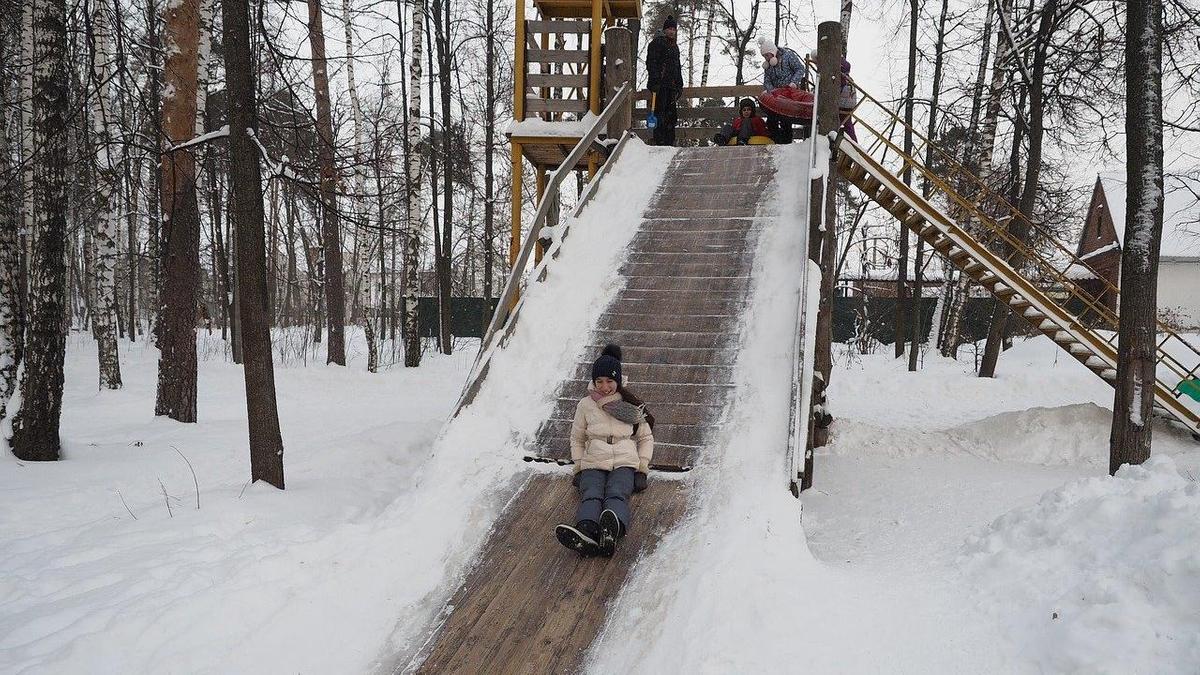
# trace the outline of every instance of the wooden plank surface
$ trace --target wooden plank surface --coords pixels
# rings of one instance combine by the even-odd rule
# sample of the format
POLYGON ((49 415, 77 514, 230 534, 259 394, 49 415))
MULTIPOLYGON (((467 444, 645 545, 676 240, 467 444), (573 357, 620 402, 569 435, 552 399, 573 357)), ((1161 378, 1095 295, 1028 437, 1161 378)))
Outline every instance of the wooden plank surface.
POLYGON ((576 491, 563 475, 539 474, 531 478, 501 517, 481 556, 481 562, 449 603, 454 609, 443 626, 435 645, 417 671, 423 673, 505 674, 510 673, 574 673, 606 617, 606 609, 638 559, 651 553, 664 533, 680 518, 686 504, 686 487, 682 481, 653 481, 649 489, 633 498, 634 523, 614 558, 585 558, 556 544, 551 531, 556 523, 570 521, 577 504, 576 491))
POLYGON ((526 96, 526 113, 554 112, 564 112, 583 113, 588 110, 588 103, 586 100, 565 98, 555 99, 547 99, 531 96, 526 96))
MULTIPOLYGON (((734 389, 731 383, 739 315, 744 303, 756 230, 753 217, 773 173, 769 156, 762 148, 741 148, 734 152, 682 148, 648 213, 691 202, 711 210, 705 197, 720 175, 730 188, 748 195, 735 201, 728 220, 676 222, 673 215, 645 218, 622 269, 628 283, 601 317, 597 329, 583 342, 573 372, 564 373, 551 418, 540 428, 535 451, 548 461, 569 460, 568 434, 577 401, 585 392, 591 361, 605 342, 621 343, 632 386, 648 401, 657 420, 655 463, 690 468, 721 423, 721 415, 734 389), (713 250, 703 245, 710 235, 720 245, 713 250), (653 273, 651 265, 665 266, 672 274, 653 273), (675 179, 684 173, 697 175, 695 182, 675 179), (662 261, 654 256, 692 253, 662 261), (706 276, 677 276, 700 271, 706 276)), ((532 474, 501 515, 476 564, 448 604, 451 610, 414 666, 420 673, 578 673, 584 656, 607 618, 608 608, 638 560, 652 555, 660 539, 685 513, 690 480, 663 480, 652 471, 650 490, 633 497, 631 530, 613 559, 586 559, 556 544, 552 531, 555 523, 572 521, 578 497, 565 472, 532 474)))

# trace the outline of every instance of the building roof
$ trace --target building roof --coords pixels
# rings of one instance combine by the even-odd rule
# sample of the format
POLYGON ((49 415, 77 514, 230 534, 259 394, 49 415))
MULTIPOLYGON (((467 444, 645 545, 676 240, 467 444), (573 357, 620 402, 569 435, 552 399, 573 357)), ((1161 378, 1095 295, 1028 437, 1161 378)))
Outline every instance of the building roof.
MULTIPOLYGON (((1180 177, 1164 176, 1164 205, 1163 228, 1159 258, 1183 258, 1200 256, 1200 199, 1180 177)), ((1123 243, 1124 238, 1126 199, 1126 176, 1124 170, 1100 172, 1099 177, 1118 238, 1123 243)))

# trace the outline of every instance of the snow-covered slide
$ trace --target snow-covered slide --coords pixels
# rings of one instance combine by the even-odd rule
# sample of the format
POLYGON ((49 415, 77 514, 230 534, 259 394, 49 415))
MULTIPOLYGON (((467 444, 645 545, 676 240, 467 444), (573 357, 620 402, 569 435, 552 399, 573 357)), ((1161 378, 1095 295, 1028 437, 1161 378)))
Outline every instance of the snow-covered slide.
MULTIPOLYGON (((569 461, 568 431, 576 400, 584 395, 589 365, 606 342, 623 346, 625 375, 656 416, 655 468, 678 471, 705 464, 705 448, 718 436, 734 394, 745 309, 753 289, 763 285, 753 277, 760 231, 776 219, 764 219, 784 190, 800 203, 802 184, 778 185, 776 163, 786 153, 801 162, 807 155, 805 146, 671 149, 651 148, 630 140, 589 204, 578 216, 543 282, 528 285, 520 319, 490 355, 486 373, 467 405, 445 430, 440 442, 469 443, 484 433, 509 435, 506 473, 514 471, 513 492, 492 501, 504 504, 474 562, 423 646, 400 669, 427 672, 574 672, 608 617, 608 608, 638 561, 652 555, 657 544, 685 512, 698 471, 675 480, 656 472, 648 490, 634 497, 634 522, 613 559, 582 558, 553 541, 553 524, 569 520, 578 501, 567 472, 552 463, 569 461), (523 456, 550 460, 550 465, 522 463, 523 456)), ((762 488, 784 490, 783 448, 779 447, 779 484, 762 488)), ((796 212, 786 216, 799 231, 806 227, 796 212)), ((799 270, 803 268, 804 248, 794 251, 799 270)), ((782 432, 788 420, 776 420, 782 432)))

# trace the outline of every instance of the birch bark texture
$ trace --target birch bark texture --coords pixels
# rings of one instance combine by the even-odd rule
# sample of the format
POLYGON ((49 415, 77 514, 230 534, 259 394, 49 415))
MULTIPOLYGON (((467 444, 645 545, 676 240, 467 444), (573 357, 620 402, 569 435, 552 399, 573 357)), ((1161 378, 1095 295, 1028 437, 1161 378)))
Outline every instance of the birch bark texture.
POLYGON ((406 368, 420 366, 421 354, 421 338, 419 330, 418 299, 419 266, 421 246, 422 220, 420 189, 423 166, 422 153, 418 151, 421 135, 421 100, 422 46, 424 41, 425 7, 424 0, 412 0, 412 23, 409 68, 407 137, 410 149, 407 162, 408 218, 404 256, 404 359, 406 368))
POLYGON ((119 260, 120 212, 118 197, 121 182, 120 161, 115 155, 120 141, 110 132, 115 122, 110 82, 114 76, 116 55, 114 47, 112 7, 102 1, 96 1, 90 18, 92 38, 92 78, 95 89, 90 100, 93 140, 96 145, 95 164, 95 186, 94 273, 95 303, 92 309, 93 333, 97 343, 99 367, 99 385, 101 389, 119 389, 122 385, 118 351, 116 318, 118 313, 116 289, 116 268, 119 260))
POLYGON ((20 380, 20 408, 13 416, 11 446, 14 456, 27 461, 53 461, 59 459, 60 445, 59 433, 63 387, 66 328, 66 230, 68 205, 66 196, 67 128, 69 113, 68 89, 66 0, 39 0, 31 12, 32 80, 32 146, 39 150, 32 160, 32 196, 33 254, 29 266, 29 311, 23 369, 20 380))

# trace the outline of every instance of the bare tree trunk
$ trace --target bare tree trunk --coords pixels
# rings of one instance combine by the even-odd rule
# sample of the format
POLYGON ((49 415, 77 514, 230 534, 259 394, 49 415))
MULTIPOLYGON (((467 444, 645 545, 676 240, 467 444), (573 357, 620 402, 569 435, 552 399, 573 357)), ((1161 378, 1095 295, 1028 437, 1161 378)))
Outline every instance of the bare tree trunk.
POLYGON ((110 119, 109 108, 112 103, 109 91, 115 57, 112 25, 108 10, 103 3, 96 3, 91 14, 93 77, 98 86, 91 99, 93 130, 93 141, 98 145, 95 157, 96 192, 95 197, 94 265, 95 299, 92 324, 98 349, 99 385, 101 389, 119 389, 122 385, 115 321, 117 313, 116 272, 120 228, 117 195, 120 183, 120 174, 114 154, 117 141, 109 131, 115 121, 110 119))
MULTIPOLYGON (((19 366, 23 355, 24 333, 24 319, 21 275, 20 224, 21 213, 15 206, 21 203, 20 182, 12 178, 0 179, 0 203, 13 206, 0 209, 0 422, 6 418, 8 401, 16 389, 19 366)), ((12 176, 13 168, 4 121, 10 111, 9 88, 6 82, 0 84, 0 176, 12 176)), ((0 27, 0 58, 9 59, 19 50, 7 38, 13 34, 0 27)))
POLYGON ((66 0, 39 0, 32 11, 32 142, 39 150, 33 166, 33 196, 34 254, 30 264, 28 330, 20 385, 21 407, 13 415, 11 446, 14 455, 25 461, 51 461, 59 459, 59 431, 64 376, 66 292, 65 252, 67 240, 67 127, 70 113, 66 15, 66 0))
MULTIPOLYGON (((707 17, 701 76, 701 81, 700 86, 707 86, 710 69, 711 59, 711 50, 715 13, 710 6, 707 11, 707 17)), ((637 48, 635 43, 634 48, 635 53, 637 48)))
MULTIPOLYGON (((365 244, 369 231, 363 226, 368 219, 366 207, 361 206, 366 197, 366 180, 363 149, 366 144, 362 108, 355 77, 355 58, 350 0, 343 0, 342 6, 345 31, 346 69, 352 116, 354 139, 353 145, 354 183, 355 249, 358 254, 352 271, 354 282, 353 303, 357 306, 363 293, 362 285, 366 283, 365 295, 371 296, 369 269, 372 257, 370 247, 365 244)), ((370 323, 372 318, 368 312, 363 312, 360 321, 366 333, 369 353, 374 355, 377 351, 370 323)), ((378 361, 369 357, 368 372, 376 372, 377 366, 372 367, 371 360, 378 361)), ((382 229, 382 218, 379 223, 382 229)))
MULTIPOLYGON (((195 186, 196 172, 194 158, 188 150, 166 150, 162 156, 161 194, 163 219, 164 280, 158 330, 160 353, 155 414, 168 416, 182 422, 196 422, 197 364, 195 331, 199 280, 199 212, 195 186)), ((197 82, 197 56, 199 36, 199 0, 178 0, 168 6, 165 19, 166 33, 165 94, 161 117, 162 143, 167 148, 192 139, 195 129, 197 82)))
POLYGON ((495 216, 494 158, 495 154, 495 120, 497 100, 495 84, 496 70, 494 3, 486 2, 486 52, 485 61, 486 77, 484 135, 484 187, 485 191, 483 240, 484 248, 483 294, 485 301, 490 301, 493 295, 495 216))
MULTIPOLYGON (((853 8, 853 0, 841 0, 840 19, 843 35, 843 58, 845 58, 849 40, 849 30, 851 23, 853 8)), ((778 36, 775 43, 778 44, 778 36)))
MULTIPOLYGON (((1014 239, 1024 243, 1029 237, 1029 223, 1033 220, 1040 180, 1045 111, 1044 78, 1052 35, 1056 27, 1055 16, 1059 0, 1047 0, 1040 10, 1041 16, 1038 29, 1031 79, 1027 84, 1029 102, 1028 121, 1029 148, 1026 163, 1023 187, 1018 208, 1024 218, 1009 222, 1008 230, 1014 239)), ((1006 331, 1011 329, 1009 318, 1011 310, 1007 305, 997 302, 979 373, 980 377, 993 377, 1006 331)), ((1019 250, 1010 245, 1005 245, 1005 252, 1009 265, 1018 270, 1024 265, 1025 257, 1019 250)))
POLYGON ((346 362, 344 337, 345 319, 345 300, 339 213, 336 194, 335 140, 333 134, 332 117, 320 0, 308 0, 309 36, 311 46, 317 117, 317 128, 319 137, 318 158, 321 173, 320 190, 323 211, 322 234, 322 245, 324 253, 324 286, 328 328, 327 363, 345 366, 346 362))
MULTIPOLYGON (((908 297, 909 230, 900 222, 899 227, 899 252, 894 329, 895 337, 894 351, 896 359, 904 355, 906 328, 905 301, 908 297)), ((909 0, 910 14, 909 47, 907 80, 904 111, 904 156, 911 156, 913 144, 912 132, 917 53, 917 25, 919 13, 919 0, 909 0)), ((905 164, 903 178, 906 185, 911 184, 911 167, 905 164)))
MULTIPOLYGON (((940 101, 941 82, 944 59, 944 48, 948 10, 948 0, 942 0, 935 45, 935 58, 926 137, 929 141, 926 145, 925 166, 933 166, 934 158, 934 142, 937 138, 938 108, 940 101)), ((918 363, 917 353, 921 349, 920 334, 921 323, 923 254, 924 242, 919 238, 915 266, 915 284, 908 369, 911 373, 916 371, 918 363)), ((924 179, 922 189, 923 197, 928 198, 932 190, 929 180, 924 179)), ((934 313, 940 315, 942 304, 940 297, 934 313)), ((936 324, 936 317, 931 323, 931 332, 936 324)), ((949 276, 948 267, 944 265, 944 273, 949 276)))
MULTIPOLYGON (((996 0, 989 0, 981 40, 982 49, 976 73, 967 141, 964 145, 963 164, 968 172, 976 175, 983 184, 988 184, 991 177, 991 161, 1002 92, 1004 84, 1004 69, 994 67, 986 109, 981 127, 980 116, 982 109, 984 82, 986 76, 996 0)), ((961 341, 961 321, 969 293, 971 278, 965 275, 960 275, 951 294, 951 302, 944 329, 941 352, 943 356, 956 358, 961 341)), ((963 208, 958 212, 957 225, 966 230, 973 216, 963 208)), ((997 64, 1006 51, 1003 35, 997 35, 997 64)))
MULTIPOLYGON (((163 245, 162 240, 162 174, 164 157, 152 152, 149 174, 147 183, 149 190, 147 201, 148 220, 147 225, 147 250, 149 274, 149 288, 154 297, 148 303, 155 313, 153 335, 156 342, 158 338, 158 314, 161 310, 163 245)), ((146 0, 146 55, 149 61, 147 71, 148 113, 145 118, 144 133, 149 138, 160 139, 162 131, 158 114, 162 107, 162 89, 163 53, 160 42, 160 20, 158 13, 157 0, 146 0)))
POLYGON ((439 306, 439 344, 441 353, 452 354, 453 340, 451 329, 452 297, 452 276, 451 263, 453 256, 453 168, 452 164, 454 131, 451 116, 451 66, 452 44, 450 6, 449 0, 435 0, 434 7, 441 10, 441 19, 434 22, 435 28, 439 74, 439 90, 441 103, 442 151, 444 157, 442 177, 443 206, 440 250, 442 255, 436 260, 437 268, 439 306))
POLYGON ((425 6, 424 0, 412 0, 412 29, 409 55, 408 114, 407 134, 409 147, 407 172, 408 190, 408 225, 404 261, 405 274, 404 307, 405 367, 418 367, 421 359, 418 307, 419 262, 421 246, 422 218, 420 196, 422 169, 422 153, 415 151, 421 139, 421 98, 420 83, 422 70, 421 53, 424 38, 425 6))
POLYGON ((1117 377, 1110 442, 1110 475, 1126 464, 1140 464, 1150 457, 1152 437, 1151 413, 1154 400, 1156 353, 1157 278, 1163 217, 1163 152, 1161 72, 1162 68, 1163 8, 1161 0, 1128 3, 1125 55, 1126 83, 1127 220, 1121 270, 1117 377))
POLYGON ((232 203, 232 217, 237 224, 238 242, 238 277, 240 286, 242 334, 252 480, 263 480, 280 489, 284 489, 283 448, 278 418, 270 336, 271 309, 268 302, 265 273, 262 264, 265 254, 262 180, 259 154, 253 138, 257 127, 256 98, 249 30, 249 4, 238 0, 224 0, 223 6, 226 77, 229 96, 229 148, 232 203))

